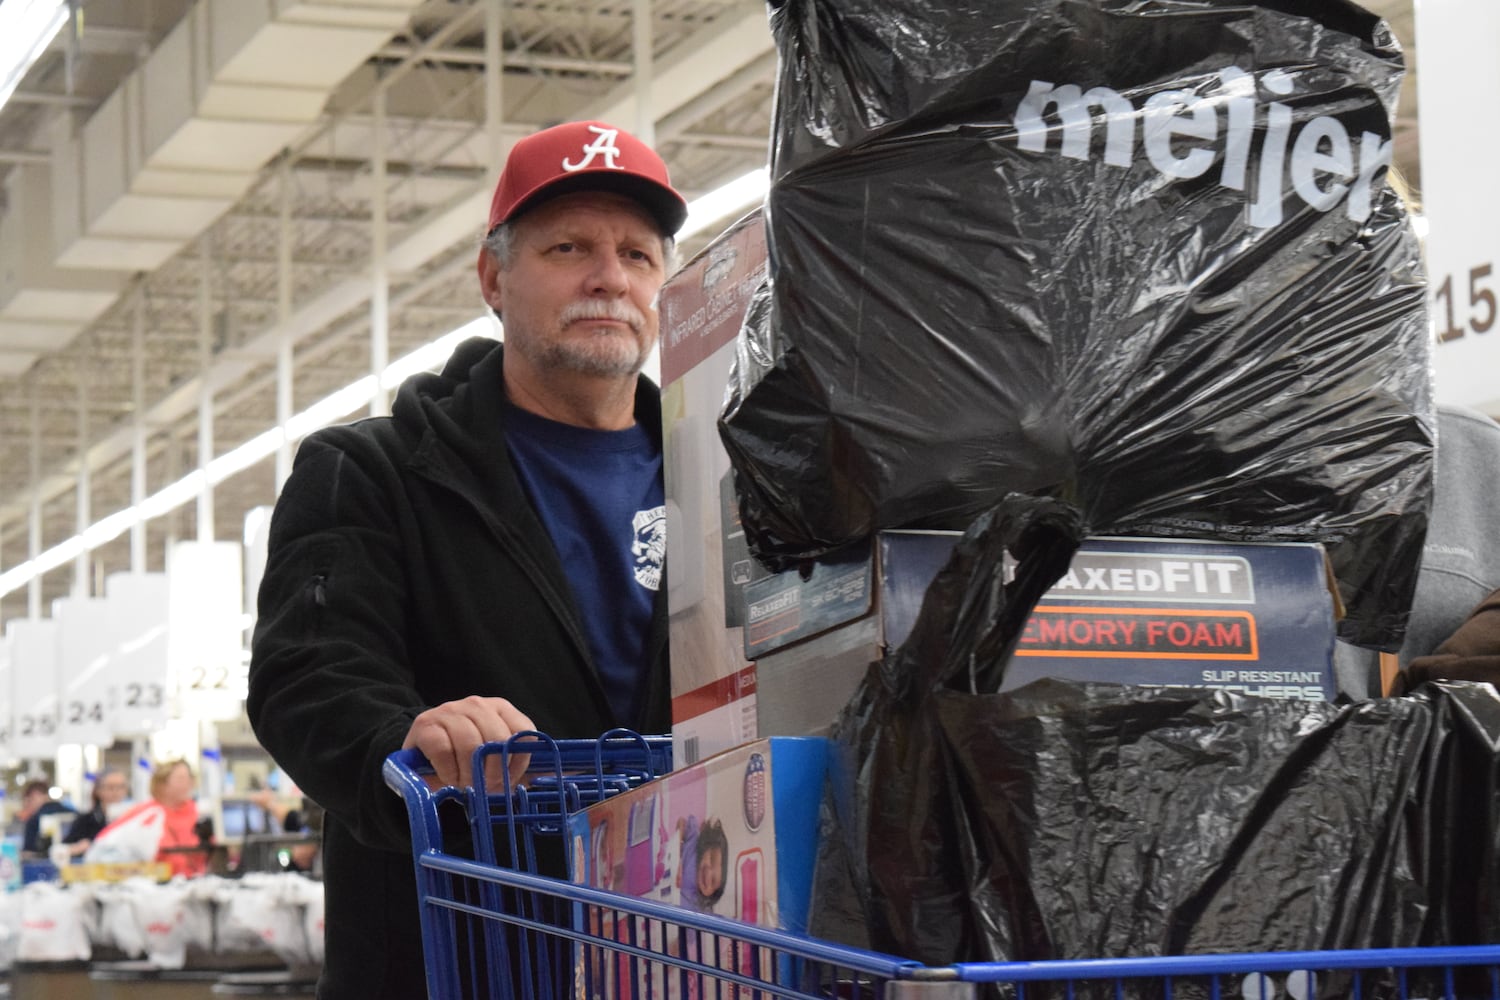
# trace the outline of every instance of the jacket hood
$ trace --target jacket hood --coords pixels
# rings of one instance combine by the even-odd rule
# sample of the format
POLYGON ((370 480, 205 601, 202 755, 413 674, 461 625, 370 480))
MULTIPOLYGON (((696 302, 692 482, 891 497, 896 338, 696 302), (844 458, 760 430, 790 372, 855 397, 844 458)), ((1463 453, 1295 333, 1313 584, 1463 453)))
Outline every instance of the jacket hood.
POLYGON ((449 399, 472 380, 475 368, 491 354, 495 354, 498 368, 498 358, 502 350, 502 342, 486 337, 473 337, 464 341, 456 348, 439 373, 423 372, 412 376, 403 381, 398 389, 392 412, 394 417, 401 422, 416 420, 425 423, 425 418, 421 416, 424 400, 436 401, 449 399))

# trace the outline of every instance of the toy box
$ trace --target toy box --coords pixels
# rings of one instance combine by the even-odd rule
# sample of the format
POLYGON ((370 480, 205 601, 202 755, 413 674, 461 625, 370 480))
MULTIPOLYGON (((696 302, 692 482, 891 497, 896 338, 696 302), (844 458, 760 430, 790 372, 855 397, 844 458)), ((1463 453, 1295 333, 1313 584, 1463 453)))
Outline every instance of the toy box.
MULTIPOLYGON (((783 737, 757 741, 725 751, 573 815, 568 825, 571 877, 575 882, 763 926, 805 933, 817 839, 818 815, 827 766, 827 743, 821 739, 783 737)), ((686 1000, 697 991, 690 981, 684 998, 682 977, 645 964, 600 957, 590 976, 576 978, 606 987, 603 994, 627 1000, 686 1000)), ((646 925, 631 927, 613 913, 586 912, 596 931, 619 940, 644 940, 646 925)), ((688 956, 724 968, 735 968, 750 958, 726 939, 720 956, 688 956)), ((652 950, 673 949, 676 942, 652 941, 652 950)), ((688 935, 687 948, 698 948, 697 936, 688 935)))
POLYGON ((664 461, 667 516, 669 634, 672 656, 671 692, 675 761, 687 764, 758 737, 756 665, 743 655, 743 586, 767 573, 750 556, 739 523, 728 458, 716 432, 740 326, 750 300, 764 278, 767 264, 763 222, 758 210, 739 220, 673 275, 660 292, 664 461))
MULTIPOLYGON (((1336 687, 1331 661, 1338 604, 1322 546, 1299 543, 1236 543, 1180 539, 1088 538, 1076 553, 1068 573, 1050 589, 1028 619, 1000 690, 1009 690, 1043 677, 1120 683, 1222 688, 1260 696, 1317 700, 1334 698, 1336 687)), ((855 546, 816 563, 810 573, 787 572, 752 583, 746 590, 746 655, 758 661, 760 729, 767 735, 820 733, 830 724, 872 662, 907 639, 927 589, 961 535, 950 531, 890 531, 880 533, 872 546, 855 546)))

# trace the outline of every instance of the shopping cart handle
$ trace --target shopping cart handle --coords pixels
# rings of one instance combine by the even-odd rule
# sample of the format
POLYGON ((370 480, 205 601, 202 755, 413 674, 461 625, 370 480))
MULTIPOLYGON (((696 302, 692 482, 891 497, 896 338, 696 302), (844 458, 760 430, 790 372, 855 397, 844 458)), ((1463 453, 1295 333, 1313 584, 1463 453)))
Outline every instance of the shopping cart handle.
MULTIPOLYGON (((430 762, 418 748, 413 747, 399 750, 389 754, 383 766, 383 775, 388 786, 400 794, 409 782, 414 781, 426 788, 431 786, 423 779, 436 773, 430 762)), ((532 731, 521 731, 506 740, 482 744, 474 752, 473 765, 477 777, 481 775, 483 758, 497 753, 522 754, 531 752, 531 748, 525 745, 528 741, 549 747, 554 741, 540 732, 532 731)))
MULTIPOLYGON (((402 797, 408 812, 414 847, 418 854, 442 849, 443 839, 437 813, 438 806, 447 801, 458 801, 472 817, 479 813, 475 806, 485 800, 490 791, 483 782, 484 758, 495 754, 532 754, 545 749, 552 749, 551 758, 559 758, 557 741, 538 731, 524 731, 513 734, 508 740, 482 744, 475 749, 472 766, 476 777, 475 787, 440 786, 435 789, 429 779, 437 773, 422 751, 414 747, 398 750, 388 755, 382 766, 382 775, 386 785, 402 797)), ((507 795, 512 790, 507 776, 504 790, 507 795)))
POLYGON ((393 769, 403 776, 417 777, 423 775, 435 773, 434 769, 421 750, 414 747, 398 750, 388 755, 383 771, 387 783, 399 792, 399 788, 392 784, 392 773, 393 769))
POLYGON ((437 812, 437 805, 441 800, 459 795, 456 789, 446 788, 436 793, 429 787, 425 776, 436 773, 423 753, 415 748, 407 748, 390 753, 382 765, 382 775, 386 785, 402 797, 407 810, 414 850, 419 855, 441 848, 442 838, 437 812))
POLYGON ((493 857, 491 819, 507 820, 513 809, 535 816, 540 796, 556 800, 556 805, 547 807, 565 813, 620 790, 671 771, 671 736, 645 736, 629 730, 613 729, 594 739, 556 739, 537 731, 518 732, 505 741, 482 744, 475 752, 472 768, 476 780, 474 787, 433 787, 434 768, 418 748, 407 748, 388 754, 381 771, 386 785, 402 796, 407 809, 416 854, 442 850, 444 841, 437 815, 439 805, 453 800, 465 809, 477 849, 493 857), (501 753, 507 762, 516 754, 528 757, 527 777, 513 785, 508 767, 503 769, 501 789, 489 789, 484 782, 486 757, 501 753))

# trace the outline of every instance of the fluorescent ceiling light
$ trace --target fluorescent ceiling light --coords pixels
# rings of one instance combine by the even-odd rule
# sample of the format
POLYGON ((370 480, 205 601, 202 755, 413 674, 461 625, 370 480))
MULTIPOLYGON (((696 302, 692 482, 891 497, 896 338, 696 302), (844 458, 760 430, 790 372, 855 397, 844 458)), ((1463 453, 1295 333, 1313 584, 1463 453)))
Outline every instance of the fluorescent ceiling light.
POLYGON ((278 450, 286 436, 285 428, 276 426, 256 436, 209 462, 205 470, 208 483, 214 486, 237 473, 251 467, 278 450))
POLYGON ((336 391, 289 419, 286 427, 288 439, 297 440, 321 428, 366 406, 374 396, 377 384, 376 377, 371 373, 336 391))
POLYGON ((688 204, 688 217, 676 236, 679 241, 703 231, 727 216, 738 213, 763 200, 769 190, 769 170, 763 167, 735 179, 688 204))
POLYGON ((30 68, 51 43, 70 17, 65 0, 3 0, 0 4, 0 108, 6 104, 30 68))
POLYGON ((143 521, 167 514, 198 496, 206 485, 206 477, 203 469, 195 469, 182 478, 146 498, 139 506, 143 521))
POLYGON ((441 368, 459 344, 472 337, 481 336, 496 338, 498 331, 497 321, 491 316, 479 316, 468 323, 391 363, 381 375, 381 386, 392 391, 405 379, 420 372, 441 368))

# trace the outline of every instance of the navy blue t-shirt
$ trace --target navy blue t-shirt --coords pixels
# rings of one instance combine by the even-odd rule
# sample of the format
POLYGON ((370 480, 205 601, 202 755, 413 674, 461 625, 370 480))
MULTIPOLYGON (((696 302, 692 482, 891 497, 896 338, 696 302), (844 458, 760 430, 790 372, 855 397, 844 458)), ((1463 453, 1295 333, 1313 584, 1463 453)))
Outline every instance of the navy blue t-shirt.
POLYGON ((600 431, 559 423, 510 405, 508 409, 507 441, 518 478, 558 552, 580 610, 587 640, 612 706, 621 722, 632 718, 641 703, 648 656, 647 645, 656 593, 662 583, 665 552, 665 513, 661 453, 652 436, 641 426, 619 431, 600 431))

